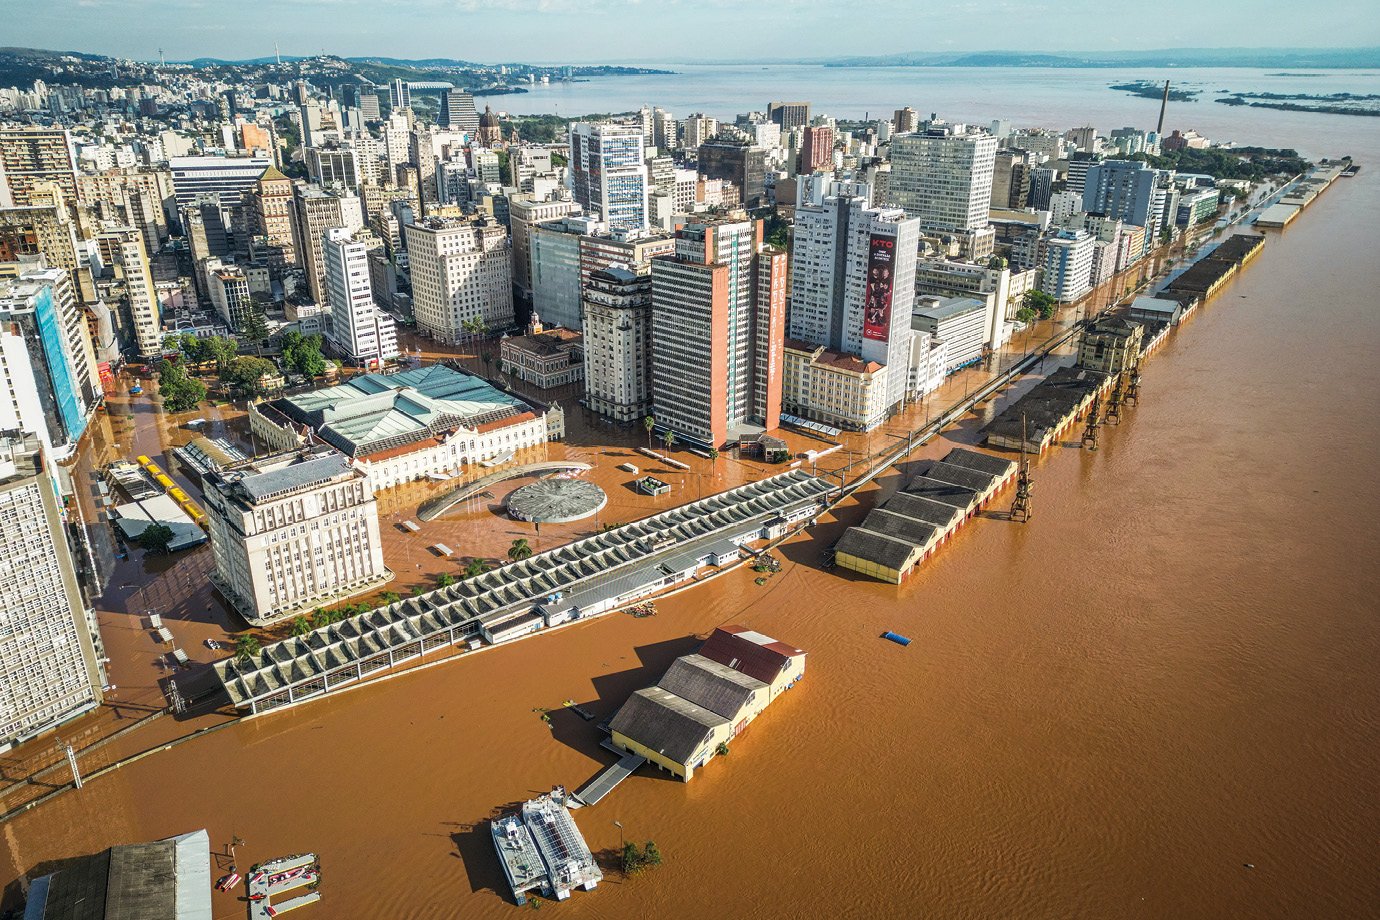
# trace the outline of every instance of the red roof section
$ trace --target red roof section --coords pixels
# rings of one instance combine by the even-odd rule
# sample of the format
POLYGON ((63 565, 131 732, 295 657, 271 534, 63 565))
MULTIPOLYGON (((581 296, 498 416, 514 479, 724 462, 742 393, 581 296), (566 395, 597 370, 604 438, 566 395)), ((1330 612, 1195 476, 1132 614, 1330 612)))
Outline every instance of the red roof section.
POLYGON ((700 655, 730 667, 765 683, 771 684, 793 657, 804 655, 805 652, 763 635, 767 642, 761 643, 743 635, 754 631, 742 626, 731 625, 716 629, 699 651, 700 655))
POLYGON ((536 419, 537 417, 535 413, 528 411, 517 415, 478 425, 475 430, 479 433, 484 433, 506 427, 519 424, 536 419))

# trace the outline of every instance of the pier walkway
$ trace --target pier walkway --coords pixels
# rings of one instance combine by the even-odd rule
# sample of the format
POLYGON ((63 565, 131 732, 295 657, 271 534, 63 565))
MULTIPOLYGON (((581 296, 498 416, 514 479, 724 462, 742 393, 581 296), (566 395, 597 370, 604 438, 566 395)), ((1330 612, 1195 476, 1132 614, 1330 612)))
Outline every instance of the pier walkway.
POLYGON ((595 805, 625 779, 647 762, 646 758, 635 753, 623 752, 608 745, 610 749, 622 755, 619 761, 604 770, 582 788, 576 792, 574 798, 585 805, 590 806, 595 805))

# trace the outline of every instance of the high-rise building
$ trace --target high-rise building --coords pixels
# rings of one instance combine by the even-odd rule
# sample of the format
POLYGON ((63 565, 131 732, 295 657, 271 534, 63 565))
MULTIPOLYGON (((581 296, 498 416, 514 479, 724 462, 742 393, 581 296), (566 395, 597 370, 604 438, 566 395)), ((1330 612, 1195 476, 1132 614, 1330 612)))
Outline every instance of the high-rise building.
POLYGON ((906 134, 916 132, 919 127, 919 113, 911 107, 907 106, 894 111, 892 122, 895 134, 906 134))
POLYGON ((338 144, 331 144, 323 146, 309 146, 303 148, 305 162, 311 181, 324 186, 337 186, 357 193, 362 181, 360 157, 354 147, 338 144))
POLYGON ((1152 227, 1157 172, 1142 161, 1122 160, 1108 160, 1088 166, 1082 191, 1083 211, 1100 214, 1146 228, 1152 227))
POLYGON ((782 134, 794 128, 804 127, 810 123, 810 102, 771 102, 768 106, 767 118, 781 127, 782 134))
POLYGON ((262 173, 249 196, 253 232, 263 238, 264 252, 269 268, 279 273, 287 266, 297 264, 297 259, 293 231, 293 181, 271 165, 262 173))
POLYGON ((206 280, 210 299, 213 307, 233 333, 242 331, 254 308, 254 303, 247 274, 242 266, 220 264, 220 259, 214 259, 212 264, 206 266, 206 280))
POLYGON ((440 106, 437 122, 441 127, 464 131, 473 135, 479 130, 479 117, 474 98, 471 94, 461 89, 442 91, 440 98, 440 106))
POLYGON ((151 254, 160 252, 171 234, 163 201, 173 196, 170 172, 160 169, 116 168, 99 173, 77 175, 78 197, 93 213, 97 220, 138 227, 143 235, 146 250, 151 254))
POLYGON ((699 146, 697 157, 699 174, 711 179, 730 181, 739 189, 744 208, 758 208, 766 202, 766 151, 762 148, 743 143, 720 139, 704 143, 699 146))
POLYGON ((761 222, 731 218, 716 222, 688 224, 677 233, 675 254, 652 260, 653 412, 657 425, 693 442, 717 448, 739 434, 779 425, 785 319, 786 253, 763 246, 761 222))
POLYGON ((809 174, 822 170, 831 170, 833 166, 834 146, 834 130, 829 126, 807 126, 802 129, 800 157, 798 171, 803 174, 809 174))
POLYGON ((360 97, 358 106, 363 120, 367 122, 376 122, 381 120, 381 115, 378 95, 375 93, 364 93, 360 97))
POLYGON ((889 197, 910 216, 919 218, 922 229, 929 232, 970 233, 987 226, 997 140, 986 132, 957 130, 954 126, 936 125, 923 132, 898 135, 892 139, 892 171, 889 197))
POLYGON ((41 254, 49 265, 61 268, 76 276, 79 262, 78 251, 77 224, 64 204, 7 208, 0 208, 0 261, 17 261, 20 256, 41 254))
POLYGON ((601 219, 612 228, 645 229, 648 225, 649 175, 643 156, 643 137, 638 125, 596 124, 580 122, 572 125, 569 133, 570 149, 569 168, 573 198, 588 213, 601 219))
POLYGON ((309 291, 314 302, 324 308, 329 305, 325 282, 324 242, 327 231, 334 228, 344 228, 352 232, 363 228, 363 213, 357 196, 319 186, 300 184, 293 187, 293 221, 294 243, 300 264, 306 273, 309 291))
POLYGON ((717 119, 698 112, 687 117, 681 125, 681 144, 686 149, 698 149, 700 145, 706 142, 718 134, 719 125, 717 119))
POLYGON ((509 197, 509 225, 511 237, 513 282, 517 295, 525 301, 530 302, 532 295, 532 282, 531 233, 533 227, 544 222, 561 218, 579 209, 573 200, 536 200, 534 196, 527 194, 519 194, 509 197))
POLYGON ((221 207, 228 211, 240 208, 243 194, 253 190, 261 176, 273 164, 270 157, 183 156, 170 158, 169 164, 176 203, 179 210, 193 204, 201 195, 213 193, 218 197, 221 207))
POLYGON ((451 344, 464 340, 471 332, 471 324, 480 319, 489 330, 507 330, 514 322, 512 295, 510 242, 506 230, 495 221, 485 218, 470 220, 430 218, 403 227, 413 286, 413 308, 418 330, 441 342, 451 344))
POLYGON ((125 330, 126 345, 142 358, 151 359, 161 355, 163 342, 161 309, 142 236, 135 227, 103 227, 97 235, 95 240, 102 263, 113 270, 123 296, 121 327, 125 330))
POLYGON ((99 706, 106 681, 101 663, 104 655, 93 613, 86 609, 76 579, 76 566, 67 541, 60 503, 39 437, 12 431, 0 435, 0 700, 0 752, 99 706))
MULTIPOLYGON (((911 349, 911 310, 914 297, 916 256, 920 237, 919 221, 897 208, 872 208, 866 184, 816 181, 804 185, 796 211, 789 327, 790 338, 807 345, 825 347, 836 355, 857 357, 861 368, 873 363, 885 372, 868 374, 869 399, 854 405, 846 427, 869 430, 882 422, 889 411, 905 399, 911 349)), ((824 393, 811 394, 806 386, 796 402, 810 418, 809 405, 829 402, 824 393)), ((831 405, 828 417, 836 420, 842 407, 831 405)), ((822 372, 816 375, 822 383, 829 383, 834 377, 822 372)))
POLYGON ((390 108, 397 110, 411 108, 411 89, 409 83, 399 78, 392 81, 390 85, 390 108))
POLYGON ((70 207, 79 201, 75 162, 70 134, 66 129, 10 126, 0 128, 0 207, 28 206, 33 203, 31 193, 36 183, 52 182, 57 184, 70 207))
POLYGON ((326 285, 331 306, 327 337, 335 351, 356 365, 373 369, 398 353, 396 333, 392 318, 380 311, 374 302, 369 269, 369 253, 382 247, 384 242, 367 229, 353 232, 342 228, 327 230, 323 244, 326 285))
POLYGON ((206 481, 204 494, 215 567, 211 577, 217 588, 245 619, 258 626, 271 623, 378 588, 392 577, 383 560, 376 502, 368 474, 353 467, 349 459, 331 448, 304 455, 297 451, 272 456, 214 472, 206 481))
POLYGON ((1042 268, 1040 289, 1062 303, 1069 303, 1075 301, 1091 290, 1092 265, 1096 240, 1091 234, 1084 230, 1060 230, 1045 242, 1045 256, 1042 268))
POLYGON ((5 384, 0 395, 0 431, 21 430, 38 433, 48 457, 61 462, 73 456, 99 402, 101 391, 96 361, 83 310, 75 300, 68 273, 56 267, 26 270, 18 278, 0 281, 0 366, 5 384))
POLYGON ((1033 157, 1028 151, 1012 148, 1005 148, 997 151, 994 160, 994 169, 990 202, 993 209, 1021 209, 1026 207, 1030 197, 1031 171, 1034 164, 1033 157))
POLYGON ((676 149, 678 145, 678 124, 672 113, 658 107, 653 110, 652 118, 653 126, 653 144, 663 153, 676 149))
POLYGON ((625 266, 611 266, 592 273, 583 291, 585 384, 587 405, 593 411, 621 424, 637 422, 648 415, 651 409, 651 280, 649 274, 639 274, 625 266))

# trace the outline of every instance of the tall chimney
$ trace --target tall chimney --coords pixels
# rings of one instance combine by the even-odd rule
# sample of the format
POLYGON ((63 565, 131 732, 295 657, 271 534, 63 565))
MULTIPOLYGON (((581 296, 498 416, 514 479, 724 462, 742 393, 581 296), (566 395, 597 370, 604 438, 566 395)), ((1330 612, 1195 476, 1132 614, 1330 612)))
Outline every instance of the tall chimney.
POLYGON ((1167 103, 1169 99, 1170 81, 1166 80, 1162 98, 1162 103, 1156 134, 1163 137, 1163 132, 1167 103))

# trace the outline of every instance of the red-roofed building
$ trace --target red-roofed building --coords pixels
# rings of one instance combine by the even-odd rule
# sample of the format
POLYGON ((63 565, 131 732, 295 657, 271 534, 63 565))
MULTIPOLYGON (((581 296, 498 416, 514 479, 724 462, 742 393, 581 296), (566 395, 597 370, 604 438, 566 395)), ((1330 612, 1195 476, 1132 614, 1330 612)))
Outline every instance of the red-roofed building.
POLYGON ((730 625, 716 628, 698 654, 737 670, 766 684, 771 688, 770 695, 772 699, 804 673, 806 655, 804 651, 742 626, 730 625))
POLYGON ((885 366, 877 362, 788 338, 785 342, 782 396, 782 412, 845 430, 865 431, 876 427, 886 417, 888 392, 885 366))

